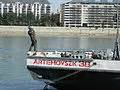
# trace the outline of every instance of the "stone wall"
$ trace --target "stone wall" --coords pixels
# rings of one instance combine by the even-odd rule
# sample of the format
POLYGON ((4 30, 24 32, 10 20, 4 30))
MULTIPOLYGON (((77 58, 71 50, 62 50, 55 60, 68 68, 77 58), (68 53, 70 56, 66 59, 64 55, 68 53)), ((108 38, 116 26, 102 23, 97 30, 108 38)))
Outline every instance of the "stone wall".
MULTIPOLYGON (((82 28, 84 27, 77 28, 61 27, 36 27, 38 26, 34 27, 36 26, 33 27, 36 33, 36 35, 41 36, 60 36, 65 37, 70 36, 74 37, 81 36, 98 37, 108 37, 115 36, 116 32, 116 29, 112 28, 104 28, 106 29, 100 28, 97 29, 93 28, 82 28)), ((28 27, 26 26, 0 26, 0 36, 28 36, 27 31, 28 31, 28 27)))

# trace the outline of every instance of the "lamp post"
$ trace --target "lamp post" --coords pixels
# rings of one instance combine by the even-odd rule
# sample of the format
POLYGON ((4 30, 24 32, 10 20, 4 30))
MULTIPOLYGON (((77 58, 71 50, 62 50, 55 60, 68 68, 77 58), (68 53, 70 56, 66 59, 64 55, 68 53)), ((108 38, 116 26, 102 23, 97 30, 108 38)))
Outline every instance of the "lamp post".
POLYGON ((116 16, 117 19, 117 30, 115 43, 113 54, 113 60, 119 60, 119 13, 118 4, 113 6, 116 8, 117 15, 116 13, 117 17, 116 16))

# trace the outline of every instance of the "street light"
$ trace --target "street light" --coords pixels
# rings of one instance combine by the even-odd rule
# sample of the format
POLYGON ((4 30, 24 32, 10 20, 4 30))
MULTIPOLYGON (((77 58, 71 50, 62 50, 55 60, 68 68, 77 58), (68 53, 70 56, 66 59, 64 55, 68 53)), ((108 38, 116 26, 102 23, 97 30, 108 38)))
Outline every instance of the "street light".
POLYGON ((118 20, 119 16, 118 18, 119 14, 119 10, 118 12, 119 8, 118 10, 118 4, 113 6, 116 8, 117 15, 116 13, 117 17, 116 16, 117 20, 117 31, 115 44, 113 54, 113 60, 119 60, 119 42, 118 44, 119 40, 119 18, 118 20))

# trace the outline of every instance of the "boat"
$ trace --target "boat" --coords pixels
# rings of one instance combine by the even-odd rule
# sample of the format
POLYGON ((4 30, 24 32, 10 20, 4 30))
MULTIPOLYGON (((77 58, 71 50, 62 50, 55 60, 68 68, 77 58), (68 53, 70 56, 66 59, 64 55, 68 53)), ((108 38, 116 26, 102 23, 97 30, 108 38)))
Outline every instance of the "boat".
POLYGON ((93 80, 93 77, 96 81, 97 79, 102 80, 111 80, 116 79, 120 77, 120 60, 112 60, 113 56, 113 51, 109 50, 98 52, 92 51, 82 51, 84 50, 76 51, 40 51, 35 54, 37 55, 32 55, 35 53, 33 52, 28 52, 27 63, 27 67, 31 74, 33 78, 33 79, 37 80, 44 79, 46 83, 48 83, 54 86, 58 86, 61 85, 63 86, 75 83, 79 83, 83 81, 85 80, 83 79, 89 80, 93 80))
MULTIPOLYGON (((81 83, 85 85, 84 89, 86 86, 86 83, 90 84, 91 82, 89 81, 93 81, 96 83, 100 82, 99 87, 103 82, 107 83, 111 81, 118 80, 120 79, 120 66, 119 47, 119 43, 118 45, 119 37, 119 31, 117 26, 117 31, 114 48, 113 50, 109 49, 97 51, 98 50, 79 50, 61 51, 57 50, 53 51, 37 51, 35 55, 34 54, 35 52, 30 51, 26 54, 28 54, 27 59, 27 68, 30 72, 33 78, 33 79, 38 80, 44 80, 44 81, 47 85, 51 85, 55 87, 60 87, 74 85, 82 86, 81 83)), ((110 88, 110 83, 109 86, 110 88)), ((118 24, 117 25, 118 27, 118 24)))

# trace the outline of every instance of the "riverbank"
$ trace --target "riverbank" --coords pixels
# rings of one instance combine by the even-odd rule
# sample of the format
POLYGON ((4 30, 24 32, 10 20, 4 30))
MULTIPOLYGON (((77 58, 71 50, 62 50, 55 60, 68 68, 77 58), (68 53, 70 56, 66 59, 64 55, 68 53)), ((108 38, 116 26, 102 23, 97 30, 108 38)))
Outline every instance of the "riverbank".
MULTIPOLYGON (((73 28, 65 27, 37 27, 33 26, 33 28, 35 31, 37 36, 43 36, 48 37, 48 36, 52 37, 50 36, 65 37, 78 37, 82 36, 89 37, 96 37, 107 38, 115 36, 116 32, 116 29, 112 28, 105 28, 107 29, 99 28, 98 29, 92 28, 86 28, 82 27, 78 28, 75 28, 71 27, 73 28)), ((11 36, 28 36, 27 31, 28 31, 28 27, 26 26, 0 26, 0 36, 6 36, 4 37, 11 36)))

